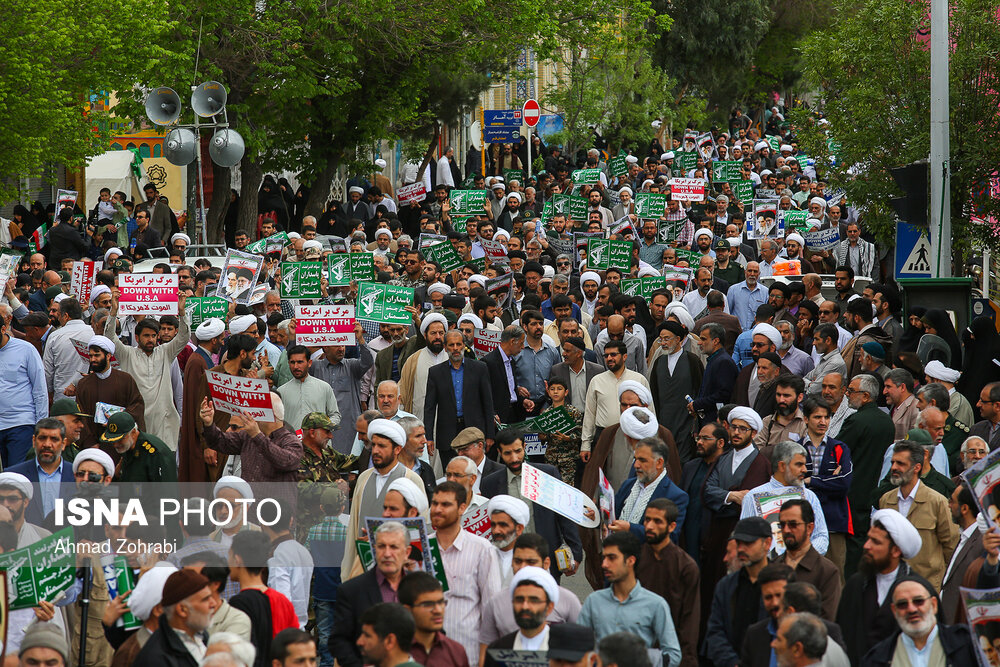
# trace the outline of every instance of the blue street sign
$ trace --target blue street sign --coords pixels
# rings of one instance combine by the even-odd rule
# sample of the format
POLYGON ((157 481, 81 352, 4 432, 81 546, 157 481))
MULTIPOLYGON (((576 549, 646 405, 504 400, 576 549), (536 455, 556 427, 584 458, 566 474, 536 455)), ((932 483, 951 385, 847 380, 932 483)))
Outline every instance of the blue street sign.
POLYGON ((928 230, 910 225, 903 222, 897 222, 896 229, 895 264, 895 279, 906 278, 932 278, 933 255, 928 230))
POLYGON ((513 143, 519 140, 522 122, 522 109, 507 109, 505 110, 484 110, 483 137, 484 142, 494 142, 513 143))

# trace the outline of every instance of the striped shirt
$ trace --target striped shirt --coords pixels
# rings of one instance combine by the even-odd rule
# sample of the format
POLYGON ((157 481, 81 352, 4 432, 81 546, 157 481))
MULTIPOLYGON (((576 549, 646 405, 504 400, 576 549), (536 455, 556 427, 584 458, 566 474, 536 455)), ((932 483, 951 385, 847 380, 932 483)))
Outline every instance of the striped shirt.
POLYGON ((460 530, 453 544, 447 549, 441 549, 441 555, 450 590, 445 593, 448 606, 443 629, 447 636, 461 644, 465 649, 471 667, 477 667, 479 658, 479 628, 482 608, 501 590, 501 576, 495 549, 490 542, 465 530, 460 530))

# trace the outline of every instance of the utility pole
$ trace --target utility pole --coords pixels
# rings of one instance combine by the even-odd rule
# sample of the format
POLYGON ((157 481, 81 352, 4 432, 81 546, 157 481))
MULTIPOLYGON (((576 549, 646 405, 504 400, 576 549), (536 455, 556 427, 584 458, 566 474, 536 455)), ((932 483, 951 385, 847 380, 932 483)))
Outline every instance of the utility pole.
POLYGON ((934 250, 933 275, 938 278, 951 277, 952 239, 950 213, 950 162, 949 115, 949 0, 931 0, 930 62, 930 154, 929 158, 930 184, 930 225, 931 246, 934 250))

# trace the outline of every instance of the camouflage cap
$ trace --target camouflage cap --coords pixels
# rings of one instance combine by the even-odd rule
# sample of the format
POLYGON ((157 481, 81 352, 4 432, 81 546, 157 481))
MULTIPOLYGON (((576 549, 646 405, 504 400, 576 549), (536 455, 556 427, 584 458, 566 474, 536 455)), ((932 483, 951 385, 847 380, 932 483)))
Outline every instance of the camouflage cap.
POLYGON ((333 432, 334 428, 332 421, 327 415, 321 412, 311 412, 304 417, 301 426, 302 431, 318 428, 333 432))
POLYGON ((337 508, 342 506, 344 496, 340 489, 333 485, 326 487, 323 491, 320 498, 320 505, 323 507, 330 507, 337 508))

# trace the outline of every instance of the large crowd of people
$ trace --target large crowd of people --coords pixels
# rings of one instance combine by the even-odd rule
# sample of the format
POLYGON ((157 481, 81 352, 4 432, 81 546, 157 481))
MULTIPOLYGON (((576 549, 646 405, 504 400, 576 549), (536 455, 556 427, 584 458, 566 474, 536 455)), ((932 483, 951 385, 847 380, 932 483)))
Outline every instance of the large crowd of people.
MULTIPOLYGON (((318 217, 305 215, 303 189, 266 177, 257 229, 226 229, 228 247, 263 257, 265 268, 246 305, 232 298, 214 318, 194 314, 229 276, 195 249, 184 225, 149 184, 139 204, 102 190, 94 209, 17 207, 7 254, 18 253, 0 299, 0 553, 22 550, 60 531, 64 499, 194 494, 241 506, 244 513, 221 525, 196 516, 168 526, 109 525, 74 529, 77 543, 129 545, 124 566, 82 556, 58 593, 8 611, 4 665, 275 667, 307 665, 469 667, 511 664, 743 667, 974 665, 979 656, 1000 666, 1000 622, 969 625, 962 590, 1000 587, 1000 534, 961 475, 1000 445, 1000 333, 987 316, 958 332, 947 310, 907 308, 861 211, 823 181, 823 168, 805 156, 777 108, 768 112, 767 133, 736 112, 727 131, 683 132, 651 142, 647 155, 610 154, 597 147, 571 157, 535 136, 518 146, 495 145, 461 165, 450 147, 424 169, 406 164, 393 184, 381 159, 318 217), (311 346, 296 340, 296 305, 356 304, 364 281, 412 289, 405 322, 357 319, 353 345, 311 346), (292 301, 281 283, 281 262, 325 262, 341 252, 371 254, 372 275, 337 286, 324 275, 320 300, 292 301), (152 273, 178 275, 177 316, 122 315, 120 278, 145 260, 152 273), (210 374, 266 381, 273 420, 222 407, 207 382, 210 374), (587 251, 596 238, 623 244, 612 264, 587 251), (102 261, 83 299, 73 268, 102 261), (258 520, 267 501, 279 509, 273 522, 258 520), (484 202, 471 212, 461 200, 475 195, 484 202)), ((7 585, 18 590, 27 575, 10 566, 7 585)))

